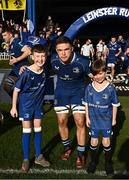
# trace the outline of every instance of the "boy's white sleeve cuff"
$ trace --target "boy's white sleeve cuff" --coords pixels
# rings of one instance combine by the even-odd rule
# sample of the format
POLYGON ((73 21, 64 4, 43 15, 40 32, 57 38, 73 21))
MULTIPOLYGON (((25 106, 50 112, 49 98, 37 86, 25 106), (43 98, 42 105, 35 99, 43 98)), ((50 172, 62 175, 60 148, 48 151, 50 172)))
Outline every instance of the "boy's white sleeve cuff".
POLYGON ((13 89, 18 92, 20 92, 20 89, 16 87, 13 89))

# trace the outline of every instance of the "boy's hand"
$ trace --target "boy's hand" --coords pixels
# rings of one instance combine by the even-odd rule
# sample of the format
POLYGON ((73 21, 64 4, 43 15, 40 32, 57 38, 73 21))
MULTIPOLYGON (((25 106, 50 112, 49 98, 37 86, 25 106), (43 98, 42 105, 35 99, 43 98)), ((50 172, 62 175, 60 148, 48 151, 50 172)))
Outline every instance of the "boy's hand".
POLYGON ((18 113, 16 109, 14 108, 13 107, 10 111, 11 116, 14 117, 18 117, 18 113))
POLYGON ((9 62, 9 65, 13 65, 13 64, 17 63, 17 58, 16 58, 12 56, 12 57, 9 62))
POLYGON ((116 124, 116 120, 112 120, 112 126, 115 126, 116 124))
POLYGON ((19 75, 21 75, 25 70, 27 66, 21 66, 21 67, 19 71, 19 75))
POLYGON ((90 119, 88 117, 86 120, 86 126, 89 127, 90 127, 90 119))

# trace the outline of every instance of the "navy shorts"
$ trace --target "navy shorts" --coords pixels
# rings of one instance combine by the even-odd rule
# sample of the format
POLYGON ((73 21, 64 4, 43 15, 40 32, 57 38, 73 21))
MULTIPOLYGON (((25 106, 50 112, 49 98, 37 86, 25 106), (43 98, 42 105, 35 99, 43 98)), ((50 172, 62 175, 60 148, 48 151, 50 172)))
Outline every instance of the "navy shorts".
POLYGON ((110 138, 112 136, 113 132, 111 129, 90 129, 89 135, 93 138, 98 138, 101 134, 102 136, 102 137, 106 138, 110 138))

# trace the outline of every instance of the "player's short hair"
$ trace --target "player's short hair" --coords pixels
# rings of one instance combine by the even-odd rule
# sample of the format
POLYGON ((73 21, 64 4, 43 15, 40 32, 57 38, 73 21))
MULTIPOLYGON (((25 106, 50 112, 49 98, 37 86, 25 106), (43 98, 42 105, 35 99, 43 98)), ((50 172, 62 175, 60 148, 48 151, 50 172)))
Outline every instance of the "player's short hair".
POLYGON ((14 35, 14 31, 15 31, 13 28, 6 26, 4 28, 3 26, 2 33, 3 33, 7 32, 13 35, 14 35))
POLYGON ((94 76, 95 75, 102 71, 102 72, 106 72, 107 68, 106 63, 102 60, 96 60, 92 63, 91 68, 91 72, 94 76))
POLYGON ((73 43, 70 38, 69 38, 65 36, 60 36, 56 41, 55 45, 57 46, 58 44, 67 43, 71 45, 72 47, 73 45, 73 43))
POLYGON ((33 46, 31 50, 31 53, 34 54, 34 52, 41 53, 46 53, 47 55, 47 47, 45 45, 37 44, 33 46))

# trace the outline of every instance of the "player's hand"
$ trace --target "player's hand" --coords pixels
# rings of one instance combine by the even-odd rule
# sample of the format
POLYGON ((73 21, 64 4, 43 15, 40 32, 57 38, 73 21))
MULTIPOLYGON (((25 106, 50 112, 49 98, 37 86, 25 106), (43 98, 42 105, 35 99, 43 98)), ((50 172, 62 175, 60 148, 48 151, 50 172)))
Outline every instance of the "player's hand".
POLYGON ((19 75, 21 75, 25 70, 27 66, 21 66, 21 67, 19 71, 19 75))
POLYGON ((13 65, 13 64, 17 63, 17 58, 16 58, 12 56, 9 62, 9 65, 13 65))
POLYGON ((11 116, 14 117, 18 117, 18 113, 16 109, 14 108, 13 107, 10 111, 11 116))
POLYGON ((112 122, 112 126, 115 126, 116 124, 116 120, 113 120, 112 122))
POLYGON ((90 118, 86 119, 86 126, 89 127, 90 127, 90 119, 88 119, 90 118))

